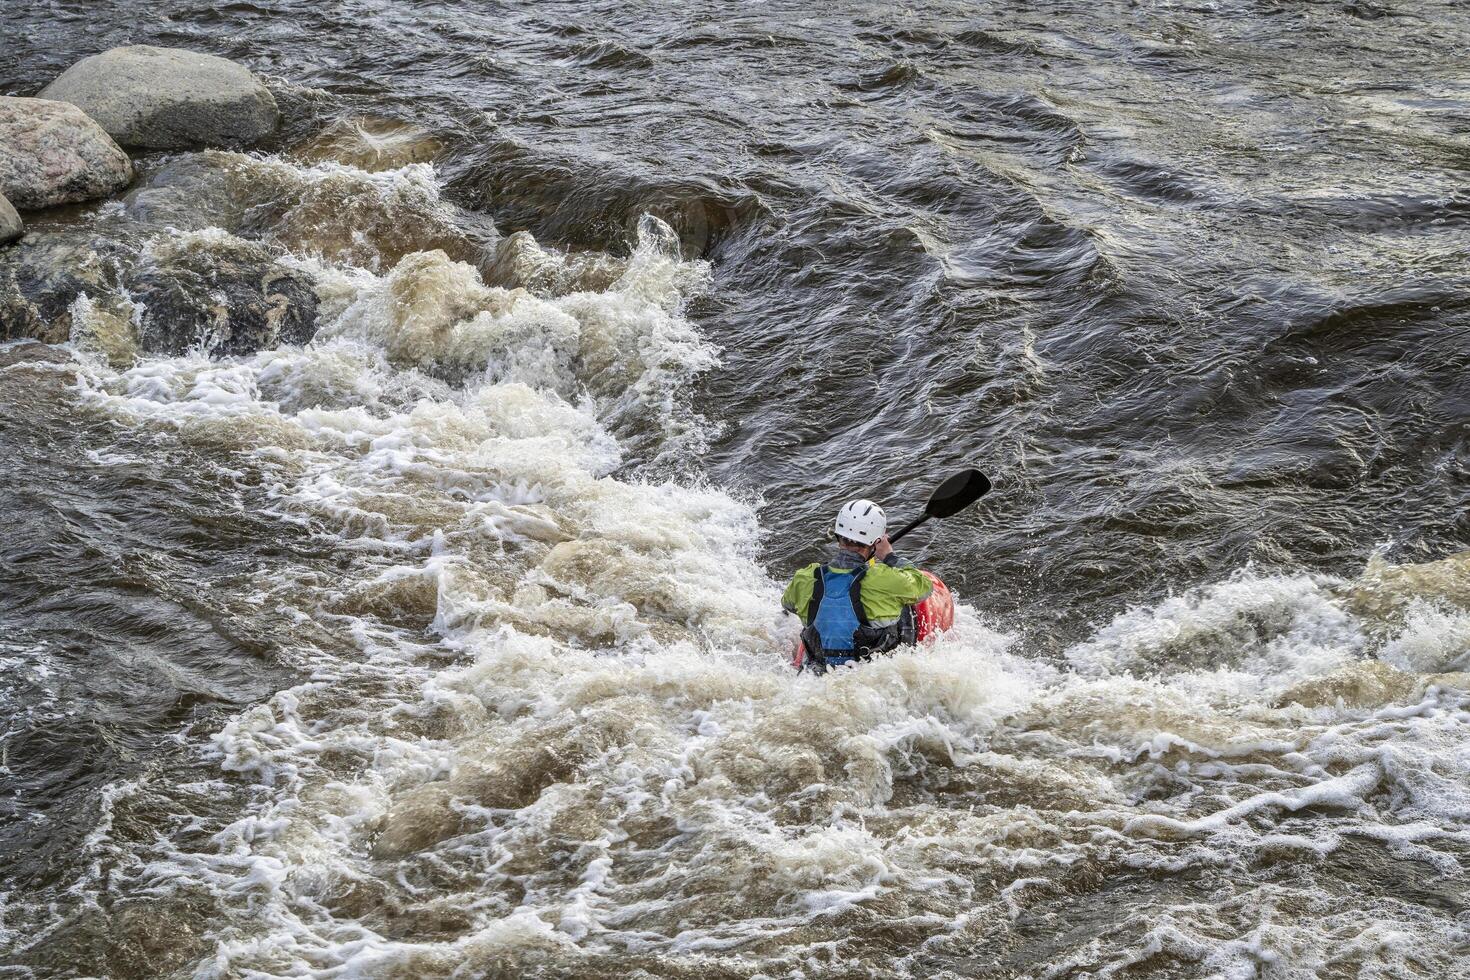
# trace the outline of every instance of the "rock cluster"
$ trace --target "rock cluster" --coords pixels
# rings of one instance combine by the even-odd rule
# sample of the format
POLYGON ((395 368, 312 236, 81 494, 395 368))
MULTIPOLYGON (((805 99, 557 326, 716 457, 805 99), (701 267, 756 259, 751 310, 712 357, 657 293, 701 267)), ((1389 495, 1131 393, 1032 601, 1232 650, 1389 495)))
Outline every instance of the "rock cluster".
MULTIPOLYGON (((0 97, 0 195, 21 212, 105 198, 128 186, 135 174, 124 148, 163 149, 248 144, 271 134, 279 126, 279 112, 272 94, 248 69, 225 59, 189 51, 140 45, 116 48, 79 61, 42 90, 38 98, 0 97)), ((19 236, 19 217, 0 207, 0 245, 19 236)))
POLYGON ((27 234, 17 210, 30 211, 110 197, 134 181, 134 168, 124 148, 173 149, 246 144, 270 135, 279 126, 279 111, 268 89, 244 67, 217 57, 174 49, 129 45, 81 60, 33 98, 0 97, 0 246, 0 341, 31 337, 55 344, 71 340, 82 343, 104 323, 108 358, 129 358, 139 351, 177 355, 193 348, 220 355, 245 354, 281 343, 305 343, 314 333, 318 302, 311 277, 281 262, 265 247, 221 231, 107 236, 96 229, 49 221, 27 234))

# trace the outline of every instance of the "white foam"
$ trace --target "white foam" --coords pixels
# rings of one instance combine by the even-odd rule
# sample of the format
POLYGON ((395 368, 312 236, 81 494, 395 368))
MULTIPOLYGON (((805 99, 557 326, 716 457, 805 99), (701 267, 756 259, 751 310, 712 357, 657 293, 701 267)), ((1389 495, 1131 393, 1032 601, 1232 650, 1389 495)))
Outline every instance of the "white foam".
POLYGON ((1470 610, 1446 608, 1442 605, 1416 600, 1410 604, 1403 627, 1379 652, 1379 658, 1402 669, 1419 672, 1470 671, 1470 610))

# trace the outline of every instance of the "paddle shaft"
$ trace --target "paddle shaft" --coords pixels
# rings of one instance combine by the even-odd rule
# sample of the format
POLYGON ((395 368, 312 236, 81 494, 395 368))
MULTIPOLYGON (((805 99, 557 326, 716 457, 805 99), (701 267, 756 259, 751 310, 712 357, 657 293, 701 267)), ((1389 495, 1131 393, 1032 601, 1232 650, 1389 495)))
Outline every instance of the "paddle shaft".
POLYGON ((921 516, 898 531, 888 536, 890 545, 894 544, 900 539, 930 519, 932 515, 926 513, 921 516))

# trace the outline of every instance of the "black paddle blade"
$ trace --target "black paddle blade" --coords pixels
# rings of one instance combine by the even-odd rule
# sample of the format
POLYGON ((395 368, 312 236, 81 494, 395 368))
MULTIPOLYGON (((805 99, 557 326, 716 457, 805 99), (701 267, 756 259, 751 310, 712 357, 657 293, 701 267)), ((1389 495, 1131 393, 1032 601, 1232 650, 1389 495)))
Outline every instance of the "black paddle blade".
POLYGON ((986 494, 991 488, 990 480, 979 470, 969 469, 958 473, 945 480, 932 494, 926 506, 926 515, 935 518, 944 518, 955 514, 969 506, 986 494))

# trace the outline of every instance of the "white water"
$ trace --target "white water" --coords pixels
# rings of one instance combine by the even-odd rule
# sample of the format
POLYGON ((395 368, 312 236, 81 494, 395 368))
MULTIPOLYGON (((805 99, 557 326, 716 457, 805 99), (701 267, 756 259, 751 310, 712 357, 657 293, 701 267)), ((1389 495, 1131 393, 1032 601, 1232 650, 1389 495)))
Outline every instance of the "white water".
MULTIPOLYGON (((233 361, 152 358, 120 372, 88 357, 78 385, 88 406, 135 426, 170 428, 266 485, 276 515, 332 539, 343 565, 258 582, 253 601, 304 624, 294 659, 308 679, 235 718, 209 739, 216 780, 181 786, 118 785, 108 805, 145 790, 174 800, 182 829, 149 843, 114 839, 105 820, 88 847, 122 872, 78 887, 210 908, 194 976, 477 976, 545 968, 563 975, 629 975, 637 969, 743 976, 929 975, 1028 949, 1023 976, 1107 976, 1174 963, 1183 975, 1224 978, 1448 975, 1468 964, 1466 920, 1331 872, 1334 855, 1404 880, 1455 881, 1470 843, 1470 710, 1464 693, 1470 616, 1437 593, 1408 589, 1370 612, 1341 581, 1241 572, 1210 588, 1120 616, 1054 666, 1025 659, 969 605, 940 643, 821 680, 789 674, 782 655, 795 627, 778 614, 779 585, 755 559, 761 531, 752 504, 703 485, 620 478, 620 436, 655 434, 664 455, 688 460, 699 447, 701 421, 680 404, 680 388, 716 356, 680 312, 709 270, 674 258, 656 223, 646 222, 644 240, 608 289, 542 295, 485 286, 475 268, 436 252, 412 252, 387 273, 344 252, 296 257, 320 281, 327 321, 313 344, 233 361), (1080 928, 1058 959, 1046 943, 1080 928)), ((298 168, 307 182, 339 168, 298 168)))

